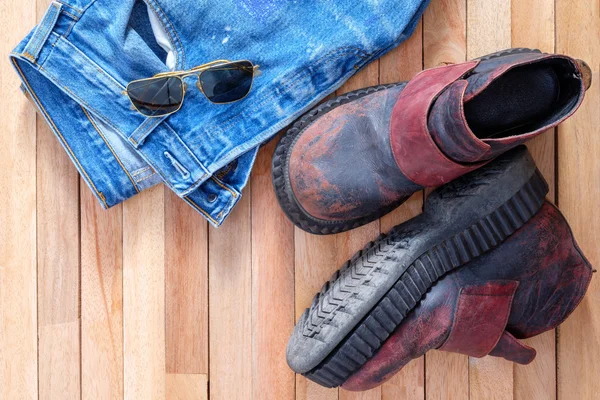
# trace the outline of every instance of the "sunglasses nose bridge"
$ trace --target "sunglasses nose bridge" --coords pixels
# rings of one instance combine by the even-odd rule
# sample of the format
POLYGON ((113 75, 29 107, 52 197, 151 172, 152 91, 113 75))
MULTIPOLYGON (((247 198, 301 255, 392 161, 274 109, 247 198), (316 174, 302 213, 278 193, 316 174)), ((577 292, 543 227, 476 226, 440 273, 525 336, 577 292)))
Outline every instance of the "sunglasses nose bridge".
POLYGON ((200 79, 200 75, 199 74, 196 82, 196 86, 200 91, 201 93, 205 95, 204 91, 202 87, 202 84, 200 79))
POLYGON ((196 87, 204 94, 200 78, 200 73, 199 73, 195 72, 197 73, 193 73, 186 75, 182 76, 182 80, 184 81, 184 85, 187 87, 187 83, 185 81, 188 78, 195 77, 196 79, 196 87))

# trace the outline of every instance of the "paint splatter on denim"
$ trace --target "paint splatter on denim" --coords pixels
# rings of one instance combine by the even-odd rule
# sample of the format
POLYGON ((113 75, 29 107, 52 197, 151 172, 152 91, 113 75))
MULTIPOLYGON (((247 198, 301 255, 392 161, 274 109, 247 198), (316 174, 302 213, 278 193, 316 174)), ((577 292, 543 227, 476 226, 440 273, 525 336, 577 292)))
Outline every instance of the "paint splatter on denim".
MULTIPOLYGON (((259 146, 337 88, 358 70, 405 40, 413 31, 428 0, 310 1, 256 0, 64 0, 52 3, 43 20, 15 49, 10 57, 23 81, 23 88, 35 102, 85 180, 104 207, 113 206, 162 181, 217 227, 221 224, 241 197, 241 192, 248 180, 259 146), (166 118, 146 118, 133 110, 124 89, 130 81, 166 71, 166 51, 156 43, 147 10, 161 23, 173 51, 176 69, 183 70, 217 59, 248 60, 260 65, 263 75, 257 78, 250 95, 241 101, 225 105, 213 105, 197 90, 188 90, 183 108, 177 113, 166 118)), ((193 89, 194 78, 190 76, 188 84, 193 89)))

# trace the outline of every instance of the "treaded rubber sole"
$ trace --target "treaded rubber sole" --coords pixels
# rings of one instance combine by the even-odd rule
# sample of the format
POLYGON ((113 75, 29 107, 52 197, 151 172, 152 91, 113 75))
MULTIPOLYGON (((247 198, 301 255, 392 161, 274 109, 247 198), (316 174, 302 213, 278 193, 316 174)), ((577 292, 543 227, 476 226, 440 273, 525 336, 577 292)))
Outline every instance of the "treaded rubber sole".
MULTIPOLYGON (((323 103, 300 118, 286 133, 278 144, 274 153, 272 166, 273 170, 272 179, 277 199, 284 212, 293 223, 301 229, 310 233, 320 235, 334 234, 350 230, 369 223, 386 215, 401 205, 407 199, 401 199, 387 207, 381 209, 376 213, 361 218, 349 220, 326 221, 313 217, 304 210, 297 201, 291 187, 288 172, 289 159, 291 155, 291 150, 305 129, 324 114, 338 107, 379 91, 404 85, 408 82, 373 86, 350 92, 323 103)), ((526 48, 515 48, 498 52, 479 58, 479 60, 487 60, 511 54, 530 53, 541 53, 540 51, 526 48)))
MULTIPOLYGON (((414 260, 392 287, 328 356, 316 367, 303 375, 319 384, 330 388, 340 386, 372 357, 437 280, 447 273, 496 248, 535 215, 543 205, 549 187, 537 168, 527 183, 509 200, 492 212, 461 232, 432 247, 414 260)), ((351 276, 362 277, 380 261, 393 259, 393 252, 403 235, 395 235, 395 229, 399 229, 401 225, 381 237, 358 253, 338 271, 324 287, 321 294, 335 286, 349 285, 347 281, 340 278, 345 270, 351 269, 351 276)), ((331 308, 329 304, 318 304, 319 311, 331 308)), ((322 302, 324 297, 317 295, 316 301, 322 302)), ((340 286, 339 291, 350 290, 340 286)))

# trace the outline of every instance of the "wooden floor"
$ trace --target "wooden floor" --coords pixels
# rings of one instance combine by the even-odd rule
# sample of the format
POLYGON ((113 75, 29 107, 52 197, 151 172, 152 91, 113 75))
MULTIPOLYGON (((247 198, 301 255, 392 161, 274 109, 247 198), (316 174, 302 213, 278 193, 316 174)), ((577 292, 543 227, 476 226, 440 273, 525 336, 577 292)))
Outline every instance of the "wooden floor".
MULTIPOLYGON (((389 400, 394 399, 600 399, 600 283, 596 276, 584 302, 561 328, 527 341, 539 350, 535 363, 524 368, 495 358, 471 359, 464 356, 433 351, 410 364, 390 382, 370 392, 355 394, 339 390, 326 390, 289 371, 285 361, 285 348, 292 326, 323 282, 353 253, 380 233, 420 212, 424 196, 421 192, 393 214, 353 232, 327 237, 315 237, 294 229, 279 209, 272 190, 270 168, 273 143, 262 150, 244 198, 224 227, 216 231, 168 190, 158 186, 109 211, 102 210, 33 106, 19 93, 18 80, 7 60, 7 54, 42 16, 50 0, 0 0, 0 192, 3 198, 0 214, 0 399, 287 399, 389 400)), ((600 3, 596 0, 511 0, 467 0, 433 0, 414 36, 400 48, 369 66, 340 91, 408 79, 420 70, 445 62, 459 62, 508 47, 532 47, 582 58, 592 66, 595 82, 578 114, 555 131, 547 133, 530 146, 552 188, 550 199, 557 203, 570 222, 579 243, 593 264, 600 266, 600 3)))

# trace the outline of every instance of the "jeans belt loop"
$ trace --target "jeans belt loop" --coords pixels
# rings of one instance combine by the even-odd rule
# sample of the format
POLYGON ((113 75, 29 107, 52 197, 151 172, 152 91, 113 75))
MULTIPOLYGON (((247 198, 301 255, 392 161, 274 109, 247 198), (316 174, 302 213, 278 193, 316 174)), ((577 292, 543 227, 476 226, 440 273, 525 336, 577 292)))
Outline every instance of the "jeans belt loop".
POLYGON ((142 124, 129 136, 129 140, 137 150, 141 144, 142 145, 144 141, 154 130, 158 126, 168 117, 160 117, 158 118, 146 118, 142 124))
POLYGON ((50 6, 28 43, 23 52, 24 56, 34 62, 36 62, 44 45, 48 39, 58 20, 62 9, 62 4, 54 1, 50 6))

